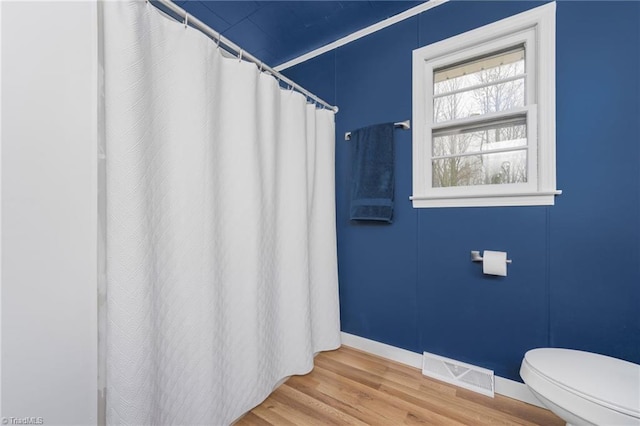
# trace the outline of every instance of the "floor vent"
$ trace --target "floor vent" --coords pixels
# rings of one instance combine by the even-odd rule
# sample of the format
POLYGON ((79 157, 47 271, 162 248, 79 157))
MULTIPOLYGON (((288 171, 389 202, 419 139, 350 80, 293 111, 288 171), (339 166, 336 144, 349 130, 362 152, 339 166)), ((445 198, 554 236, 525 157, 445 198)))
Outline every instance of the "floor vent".
POLYGON ((468 364, 455 360, 425 352, 423 354, 423 366, 422 371, 423 375, 437 379, 449 383, 492 397, 494 397, 494 372, 490 370, 468 364))

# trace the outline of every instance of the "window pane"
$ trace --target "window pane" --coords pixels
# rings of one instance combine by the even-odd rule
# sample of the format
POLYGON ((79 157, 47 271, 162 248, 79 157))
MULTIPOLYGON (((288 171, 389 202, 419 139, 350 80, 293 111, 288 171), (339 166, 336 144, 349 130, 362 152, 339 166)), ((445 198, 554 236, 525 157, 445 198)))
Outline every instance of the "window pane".
POLYGON ((527 182, 527 149, 515 151, 439 159, 432 161, 432 187, 467 186, 493 184, 522 183, 527 182))
POLYGON ((481 58, 474 59, 453 66, 434 71, 434 95, 444 94, 455 90, 459 90, 479 84, 495 82, 508 78, 524 74, 525 70, 525 54, 524 47, 521 46, 514 49, 501 53, 481 58))
POLYGON ((453 94, 434 98, 434 121, 439 122, 470 117, 495 112, 505 111, 514 108, 525 106, 525 84, 524 77, 508 82, 495 84, 453 94))
POLYGON ((518 147, 527 145, 527 131, 525 119, 521 118, 505 123, 491 124, 484 126, 467 129, 447 130, 433 133, 432 156, 436 157, 492 150, 518 147))

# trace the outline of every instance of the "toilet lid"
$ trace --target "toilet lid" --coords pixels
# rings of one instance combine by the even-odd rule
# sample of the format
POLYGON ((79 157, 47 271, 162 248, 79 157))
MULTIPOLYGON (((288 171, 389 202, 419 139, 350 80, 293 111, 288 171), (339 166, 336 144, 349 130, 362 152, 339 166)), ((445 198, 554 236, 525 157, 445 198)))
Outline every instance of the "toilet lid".
POLYGON ((640 365, 598 354, 568 349, 546 348, 529 350, 525 355, 525 359, 532 368, 549 380, 567 388, 583 397, 599 404, 629 415, 640 418, 640 365))

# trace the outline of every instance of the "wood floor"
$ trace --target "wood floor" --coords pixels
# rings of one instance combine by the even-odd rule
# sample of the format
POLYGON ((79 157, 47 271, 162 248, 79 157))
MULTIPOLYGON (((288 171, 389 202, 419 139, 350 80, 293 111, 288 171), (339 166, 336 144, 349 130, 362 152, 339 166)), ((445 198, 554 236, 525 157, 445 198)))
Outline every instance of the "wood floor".
POLYGON ((258 425, 404 425, 528 425, 563 426, 564 422, 550 412, 541 408, 498 395, 493 398, 424 377, 419 370, 343 346, 335 351, 321 353, 315 357, 315 370, 304 376, 292 376, 261 404, 236 422, 235 426, 258 425))

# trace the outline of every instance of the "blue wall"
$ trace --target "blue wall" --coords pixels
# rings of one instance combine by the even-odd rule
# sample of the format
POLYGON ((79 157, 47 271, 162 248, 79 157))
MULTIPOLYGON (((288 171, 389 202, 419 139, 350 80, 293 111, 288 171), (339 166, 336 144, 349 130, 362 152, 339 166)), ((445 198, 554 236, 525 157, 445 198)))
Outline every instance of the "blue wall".
POLYGON ((341 109, 336 118, 336 178, 341 317, 343 331, 417 352, 425 350, 492 369, 501 376, 520 381, 518 371, 524 351, 539 346, 567 347, 601 353, 640 363, 640 2, 561 2, 557 3, 557 182, 563 193, 551 207, 465 208, 413 209, 408 199, 411 192, 411 132, 396 131, 396 207, 393 225, 358 224, 348 220, 350 166, 348 142, 344 142, 343 133, 373 123, 404 120, 411 117, 411 50, 540 5, 524 1, 452 2, 443 5, 285 71, 287 75, 341 109), (506 277, 494 278, 482 275, 480 266, 469 261, 469 250, 505 250, 513 260, 506 277))

